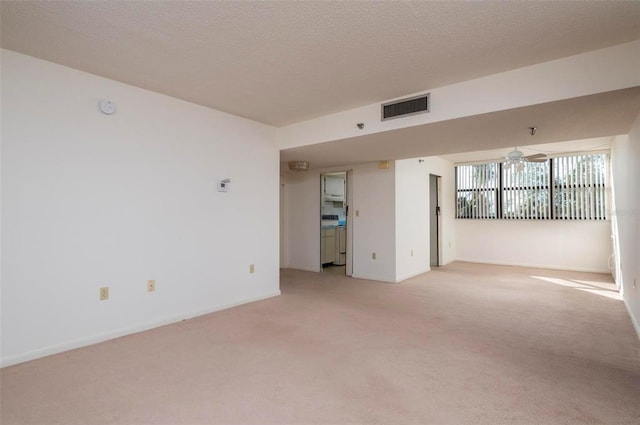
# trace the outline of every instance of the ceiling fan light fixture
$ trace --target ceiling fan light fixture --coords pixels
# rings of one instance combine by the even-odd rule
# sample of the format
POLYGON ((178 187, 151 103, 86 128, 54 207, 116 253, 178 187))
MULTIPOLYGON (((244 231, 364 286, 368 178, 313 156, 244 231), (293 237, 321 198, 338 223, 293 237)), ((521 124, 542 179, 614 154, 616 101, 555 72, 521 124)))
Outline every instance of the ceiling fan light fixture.
POLYGON ((514 150, 508 153, 506 159, 510 161, 518 161, 522 158, 524 154, 516 148, 514 148, 514 150))
POLYGON ((516 147, 506 155, 505 160, 502 166, 507 170, 514 168, 516 172, 520 172, 524 171, 525 167, 525 163, 528 162, 528 158, 524 156, 524 152, 520 151, 516 147))
MULTIPOLYGON (((507 154, 502 161, 503 165, 503 169, 508 170, 515 168, 515 172, 521 172, 525 170, 526 166, 525 164, 529 162, 536 163, 544 162, 548 160, 547 154, 539 153, 525 156, 523 152, 514 147, 514 149, 507 154)), ((535 135, 537 128, 534 126, 528 128, 531 136, 535 135)))

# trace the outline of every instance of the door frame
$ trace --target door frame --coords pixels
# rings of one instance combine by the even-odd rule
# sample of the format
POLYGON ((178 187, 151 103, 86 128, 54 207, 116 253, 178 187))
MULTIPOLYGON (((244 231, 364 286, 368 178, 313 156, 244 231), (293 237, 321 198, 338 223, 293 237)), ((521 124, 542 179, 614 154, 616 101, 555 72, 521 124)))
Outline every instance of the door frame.
MULTIPOLYGON (((346 233, 347 240, 346 243, 346 252, 345 275, 351 277, 353 273, 353 223, 352 214, 350 210, 353 198, 353 169, 347 170, 338 170, 324 171, 320 172, 319 190, 320 200, 320 227, 322 220, 322 207, 324 200, 324 195, 323 190, 324 184, 323 179, 327 174, 344 173, 345 175, 345 199, 346 233)), ((320 254, 318 259, 319 263, 319 270, 323 271, 322 256, 322 248, 320 248, 320 254)), ((320 231, 320 245, 322 236, 320 231)))
POLYGON ((347 170, 346 179, 346 221, 347 227, 346 231, 347 235, 346 254, 346 270, 345 275, 351 277, 353 274, 353 233, 354 225, 353 214, 350 210, 353 203, 353 170, 347 170))
POLYGON ((429 239, 430 257, 429 259, 430 267, 438 267, 442 265, 442 242, 441 237, 442 231, 441 208, 442 195, 441 192, 441 176, 429 173, 429 220, 430 224, 429 229, 429 239), (433 210, 432 195, 434 182, 435 184, 435 192, 436 196, 435 203, 435 211, 433 210), (435 238, 435 264, 432 264, 433 253, 432 250, 434 236, 435 238), (435 216, 436 221, 435 226, 432 226, 432 220, 435 216), (432 231, 435 227, 435 236, 432 231))
POLYGON ((279 261, 279 268, 283 269, 287 267, 287 263, 286 259, 287 255, 286 244, 288 241, 286 238, 285 228, 286 224, 286 214, 285 193, 286 189, 285 184, 281 180, 280 185, 279 198, 280 196, 279 203, 280 212, 279 217, 279 236, 280 240, 279 253, 280 258, 279 261))

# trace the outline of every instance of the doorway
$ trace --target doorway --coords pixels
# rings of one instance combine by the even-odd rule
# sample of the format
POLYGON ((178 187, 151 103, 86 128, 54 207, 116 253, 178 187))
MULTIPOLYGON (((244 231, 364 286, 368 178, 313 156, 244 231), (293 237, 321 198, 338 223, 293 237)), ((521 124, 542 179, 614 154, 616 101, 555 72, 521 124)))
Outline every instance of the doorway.
POLYGON ((430 267, 437 267, 441 264, 440 259, 440 236, 441 230, 440 215, 441 211, 440 206, 440 181, 441 177, 436 175, 430 174, 429 177, 429 202, 430 206, 429 210, 430 218, 430 234, 429 238, 430 242, 430 267))
POLYGON ((343 275, 351 276, 352 272, 351 237, 351 226, 348 212, 350 196, 349 184, 350 178, 350 171, 321 173, 320 192, 320 215, 321 219, 320 228, 320 262, 322 271, 343 275))
POLYGON ((287 261, 285 256, 287 255, 285 247, 286 236, 285 231, 285 225, 286 221, 285 216, 286 207, 285 200, 285 184, 280 183, 280 216, 279 231, 280 235, 279 252, 280 259, 279 263, 280 269, 286 268, 287 261))

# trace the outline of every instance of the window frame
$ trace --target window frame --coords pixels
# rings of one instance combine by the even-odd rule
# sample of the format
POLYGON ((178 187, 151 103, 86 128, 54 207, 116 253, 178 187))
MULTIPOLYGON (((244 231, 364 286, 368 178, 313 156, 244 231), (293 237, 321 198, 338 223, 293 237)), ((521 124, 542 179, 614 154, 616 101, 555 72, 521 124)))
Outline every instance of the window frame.
MULTIPOLYGON (((544 180, 546 184, 532 184, 528 186, 507 185, 503 161, 482 161, 455 164, 454 168, 456 219, 463 219, 476 220, 480 219, 517 221, 522 220, 562 220, 585 221, 609 221, 609 183, 610 151, 604 150, 587 152, 574 152, 548 156, 544 180), (543 214, 540 214, 540 207, 534 205, 537 211, 536 217, 531 215, 531 204, 529 204, 529 215, 507 217, 504 209, 506 191, 525 190, 532 191, 547 190, 544 199, 546 207, 543 214), (494 188, 475 188, 472 183, 469 188, 460 188, 460 167, 470 167, 495 163, 497 183, 494 188), (460 214, 460 193, 468 193, 474 191, 480 192, 495 191, 494 203, 496 210, 495 217, 488 214, 460 214), (556 166, 557 161, 564 161, 565 166, 571 160, 575 161, 575 167, 568 171, 576 173, 571 184, 567 184, 568 180, 563 182, 557 181, 556 166), (572 202, 575 208, 571 214, 558 214, 558 202, 556 198, 557 191, 563 190, 565 194, 569 188, 573 190, 571 197, 563 198, 561 202, 572 202), (592 162, 588 168, 583 167, 585 159, 599 155, 603 156, 601 173, 594 172, 597 166, 592 162), (590 178, 582 178, 581 171, 590 178)), ((533 202, 527 199, 527 203, 533 202)), ((528 196, 532 196, 530 191, 528 196)))

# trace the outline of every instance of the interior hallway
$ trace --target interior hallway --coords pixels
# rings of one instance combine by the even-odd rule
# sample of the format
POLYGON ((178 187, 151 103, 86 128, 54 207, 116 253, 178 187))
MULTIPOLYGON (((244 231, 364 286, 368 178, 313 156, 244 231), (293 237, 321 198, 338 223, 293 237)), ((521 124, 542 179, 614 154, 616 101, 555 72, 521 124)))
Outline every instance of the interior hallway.
POLYGON ((0 421, 3 425, 24 424, 469 424, 637 424, 640 413, 640 342, 608 275, 455 263, 396 285, 355 279, 328 273, 314 273, 291 270, 282 271, 281 296, 15 366, 1 369, 2 405, 0 421))

